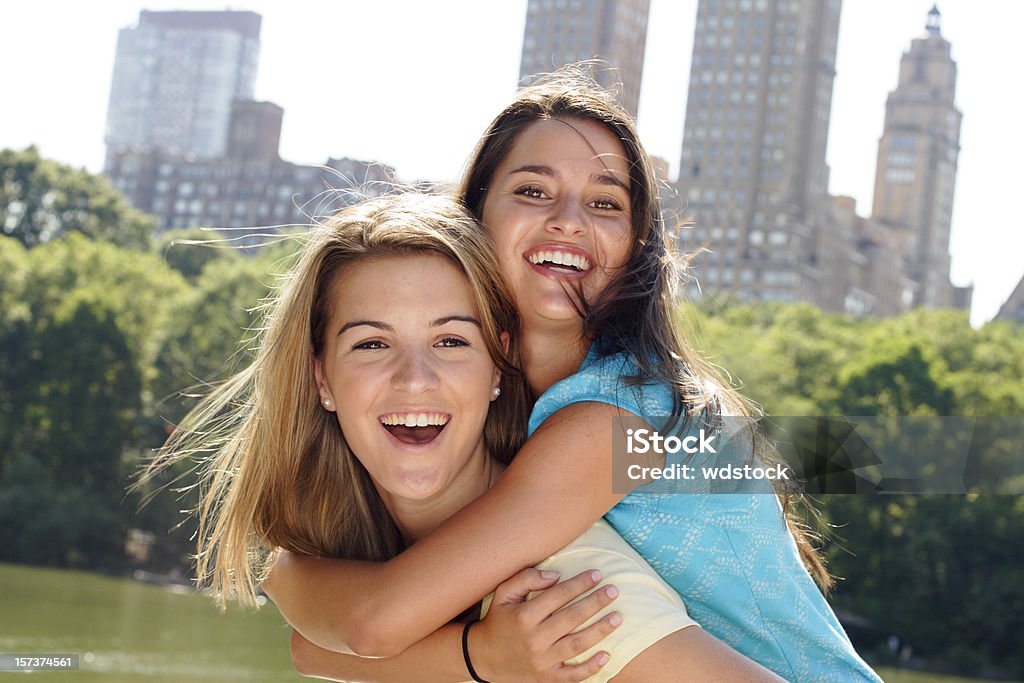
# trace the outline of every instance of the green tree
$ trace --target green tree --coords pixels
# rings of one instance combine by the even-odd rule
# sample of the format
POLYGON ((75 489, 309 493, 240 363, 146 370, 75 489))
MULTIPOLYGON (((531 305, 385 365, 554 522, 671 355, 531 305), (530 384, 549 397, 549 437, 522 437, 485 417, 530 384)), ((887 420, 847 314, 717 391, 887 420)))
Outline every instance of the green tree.
POLYGON ((129 349, 126 337, 116 322, 114 312, 102 301, 84 292, 70 295, 66 303, 39 327, 32 359, 35 378, 33 390, 23 414, 23 451, 34 452, 61 487, 78 487, 117 499, 124 493, 126 473, 121 465, 121 453, 128 444, 141 409, 142 383, 140 367, 129 349))
POLYGON ((168 331, 156 355, 154 364, 157 374, 154 390, 160 413, 169 424, 177 421, 191 405, 191 401, 183 399, 182 393, 206 393, 212 383, 225 379, 232 373, 245 367, 251 361, 253 349, 249 346, 259 317, 259 304, 267 294, 273 278, 267 274, 267 265, 259 259, 223 259, 204 269, 190 293, 176 301, 168 322, 168 331))
MULTIPOLYGON (((0 446, 5 442, 5 435, 10 435, 18 426, 17 414, 25 400, 22 391, 30 381, 27 359, 31 329, 31 315, 29 307, 24 301, 25 284, 30 266, 27 252, 22 245, 12 238, 0 236, 0 446)), ((5 455, 0 451, 0 464, 5 455)))
POLYGON ((153 255, 129 251, 73 233, 27 251, 12 237, 0 237, 0 408, 0 516, 4 521, 0 541, 0 558, 65 566, 112 567, 123 561, 123 539, 132 509, 121 505, 135 460, 124 457, 141 444, 148 398, 143 385, 152 379, 152 356, 164 332, 169 305, 187 292, 184 280, 153 255))
POLYGON ((946 377, 941 363, 926 345, 917 339, 905 338, 881 340, 865 349, 844 368, 840 374, 836 407, 841 415, 883 415, 898 416, 921 415, 955 415, 955 395, 946 377))
POLYGON ((215 231, 199 228, 186 228, 162 233, 156 243, 156 253, 172 268, 184 275, 189 281, 194 283, 209 264, 225 259, 236 259, 242 257, 241 252, 226 242, 221 234, 215 231))
POLYGON ((90 240, 79 234, 71 234, 62 239, 54 240, 28 252, 28 268, 24 281, 23 299, 34 320, 43 320, 62 307, 68 296, 80 290, 88 290, 96 300, 105 302, 126 337, 129 350, 143 369, 147 369, 166 329, 169 312, 174 302, 186 294, 189 288, 181 275, 171 269, 157 255, 124 250, 111 243, 90 240))
POLYGON ((110 310, 101 301, 72 294, 53 316, 28 326, 23 320, 5 328, 3 336, 16 336, 21 354, 0 374, 15 380, 2 382, 4 400, 11 408, 10 419, 5 421, 0 446, 0 518, 4 518, 0 558, 61 566, 114 567, 120 560, 126 518, 119 506, 125 490, 126 474, 121 455, 141 405, 141 381, 138 367, 110 310))
POLYGON ((154 227, 153 219, 132 208, 104 177, 42 158, 34 146, 21 151, 7 149, 0 151, 0 230, 29 247, 34 247, 66 234, 78 232, 94 239, 107 241, 128 248, 141 250, 149 247, 154 227))

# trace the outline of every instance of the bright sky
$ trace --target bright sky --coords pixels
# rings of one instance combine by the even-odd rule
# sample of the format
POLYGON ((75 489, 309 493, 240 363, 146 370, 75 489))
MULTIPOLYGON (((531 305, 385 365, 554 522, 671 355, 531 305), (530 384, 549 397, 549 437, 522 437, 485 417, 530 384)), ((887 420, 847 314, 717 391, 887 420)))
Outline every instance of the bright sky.
MULTIPOLYGON (((516 91, 526 0, 379 0, 354 2, 249 0, 232 8, 257 10, 263 17, 257 96, 285 107, 281 157, 300 163, 322 163, 330 156, 378 160, 396 166, 401 179, 457 179, 479 134, 516 91)), ((1017 85, 1015 49, 1024 25, 1024 3, 1019 0, 941 0, 942 28, 958 64, 957 104, 964 113, 952 232, 953 282, 975 285, 972 320, 976 325, 992 317, 1024 273, 1024 213, 1015 206, 1024 155, 1024 99, 1017 85)), ((227 5, 210 0, 152 1, 0 0, 0 80, 4 97, 0 109, 0 148, 38 145, 45 156, 98 172, 102 166, 104 125, 118 29, 134 24, 141 9, 224 9, 227 5)), ((878 138, 881 134, 886 94, 896 86, 900 55, 920 33, 933 0, 846 0, 843 7, 828 153, 832 193, 855 196, 860 214, 870 213, 878 138)), ((648 151, 668 159, 675 175, 681 144, 697 0, 653 0, 638 126, 648 151)))

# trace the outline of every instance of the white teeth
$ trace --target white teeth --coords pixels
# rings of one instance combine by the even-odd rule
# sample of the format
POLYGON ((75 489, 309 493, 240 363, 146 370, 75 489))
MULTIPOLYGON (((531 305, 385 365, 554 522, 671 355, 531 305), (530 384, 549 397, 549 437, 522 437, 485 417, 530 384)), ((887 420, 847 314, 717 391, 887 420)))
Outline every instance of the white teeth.
POLYGON ((528 258, 533 264, 549 263, 555 265, 561 265, 574 267, 582 271, 590 270, 591 266, 590 261, 585 257, 579 254, 559 251, 540 251, 530 255, 528 258))
POLYGON ((408 427, 423 427, 431 425, 438 426, 442 426, 446 424, 448 420, 448 416, 438 413, 397 413, 381 416, 380 421, 383 425, 392 426, 402 425, 408 427))

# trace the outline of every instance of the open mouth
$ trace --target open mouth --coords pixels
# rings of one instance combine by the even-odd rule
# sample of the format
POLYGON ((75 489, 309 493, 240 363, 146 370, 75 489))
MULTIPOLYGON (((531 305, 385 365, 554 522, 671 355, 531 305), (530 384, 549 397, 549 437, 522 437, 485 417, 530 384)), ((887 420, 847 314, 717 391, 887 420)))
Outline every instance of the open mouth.
POLYGON ((584 274, 592 268, 590 260, 582 254, 567 251, 555 250, 539 250, 526 255, 527 260, 533 264, 556 272, 570 274, 584 274))
POLYGON ((420 445, 428 443, 437 438, 450 420, 450 416, 442 413, 392 413, 380 417, 381 425, 400 442, 411 445, 420 445))

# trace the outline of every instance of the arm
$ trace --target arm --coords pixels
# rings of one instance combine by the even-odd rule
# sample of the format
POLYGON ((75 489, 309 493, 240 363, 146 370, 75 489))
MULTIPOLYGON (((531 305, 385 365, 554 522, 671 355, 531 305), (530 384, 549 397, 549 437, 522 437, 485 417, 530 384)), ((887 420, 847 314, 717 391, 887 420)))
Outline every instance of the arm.
MULTIPOLYGON (((565 602, 576 597, 578 590, 593 588, 594 581, 590 574, 577 576, 561 584, 562 591, 552 590, 542 592, 539 597, 524 604, 531 591, 549 588, 555 579, 529 568, 511 578, 495 591, 493 608, 472 633, 470 652, 478 666, 480 650, 486 649, 488 635, 479 633, 485 624, 494 628, 492 639, 500 645, 507 639, 519 644, 517 628, 526 628, 531 636, 526 647, 534 646, 533 658, 520 657, 516 651, 498 662, 502 681, 552 682, 557 683, 580 681, 592 677, 609 659, 603 651, 587 658, 579 656, 615 629, 614 619, 603 618, 568 637, 564 636, 614 599, 602 589, 567 606, 565 602), (581 663, 566 665, 562 661, 579 657, 581 663)), ((412 679, 426 683, 444 683, 465 681, 469 676, 462 655, 462 624, 450 624, 441 628, 395 657, 373 659, 335 652, 318 647, 293 629, 291 641, 291 656, 296 669, 301 675, 346 681, 364 681, 378 683, 404 683, 412 679)))
MULTIPOLYGON (((447 625, 413 646, 397 657, 381 659, 368 659, 322 649, 305 639, 296 631, 292 631, 291 652, 296 671, 305 676, 341 681, 364 681, 378 683, 402 683, 414 679, 423 683, 448 683, 465 681, 468 675, 460 653, 461 625, 447 625), (424 667, 423 662, 430 662, 432 666, 424 667)), ((782 678, 739 654, 700 628, 687 628, 668 635, 631 660, 620 673, 610 680, 614 683, 674 683, 681 680, 712 681, 719 683, 784 683, 782 678)), ((563 681, 580 681, 589 678, 601 665, 595 660, 573 672, 566 666, 563 681)))
MULTIPOLYGON (((567 637, 560 637, 575 624, 581 623, 593 610, 610 602, 603 590, 595 591, 581 600, 564 607, 566 598, 575 594, 582 575, 560 585, 570 589, 563 596, 555 589, 544 590, 531 600, 525 599, 532 589, 551 582, 539 580, 537 570, 526 570, 498 588, 486 619, 471 632, 470 651, 480 674, 487 680, 510 682, 572 682, 585 680, 613 681, 617 683, 673 683, 679 680, 715 681, 721 683, 778 683, 784 680, 733 650, 703 630, 693 625, 657 636, 688 621, 681 604, 660 597, 640 580, 626 578, 626 598, 636 598, 636 603, 623 606, 632 625, 612 636, 611 650, 625 649, 628 661, 616 664, 606 673, 600 670, 610 660, 605 652, 596 652, 596 643, 616 629, 607 616, 567 637), (493 663, 483 656, 486 626, 509 627, 509 616, 532 636, 526 641, 511 640, 508 645, 526 645, 522 651, 510 653, 495 649, 504 659, 493 663), (642 650, 634 650, 636 637, 645 642, 642 650), (666 615, 674 610, 678 617, 666 623, 666 615), (642 633, 629 635, 629 628, 642 633), (615 640, 620 635, 628 641, 615 640)), ((461 656, 461 624, 446 625, 394 658, 369 659, 338 653, 318 647, 293 630, 290 649, 296 670, 303 675, 345 681, 400 683, 413 679, 427 683, 448 683, 467 680, 467 671, 461 656)))
POLYGON ((327 649, 367 656, 393 656, 443 626, 509 576, 536 563, 567 544, 624 497, 611 491, 611 424, 619 409, 600 403, 576 403, 556 412, 528 441, 499 482, 494 487, 401 555, 383 564, 302 557, 286 553, 278 560, 263 587, 291 624, 296 625, 306 638, 327 649))
POLYGON ((611 679, 612 683, 673 683, 684 680, 703 681, 712 681, 716 683, 786 683, 783 679, 764 667, 748 659, 715 638, 702 629, 691 627, 672 633, 648 648, 631 660, 618 675, 611 679))
POLYGON ((291 638, 291 655, 296 671, 304 676, 341 681, 373 681, 377 683, 400 683, 415 680, 425 683, 458 683, 469 679, 461 654, 461 625, 451 624, 443 627, 394 658, 371 659, 326 650, 315 645, 306 639, 297 631, 293 630, 291 638), (424 666, 424 662, 430 662, 430 666, 424 666))

